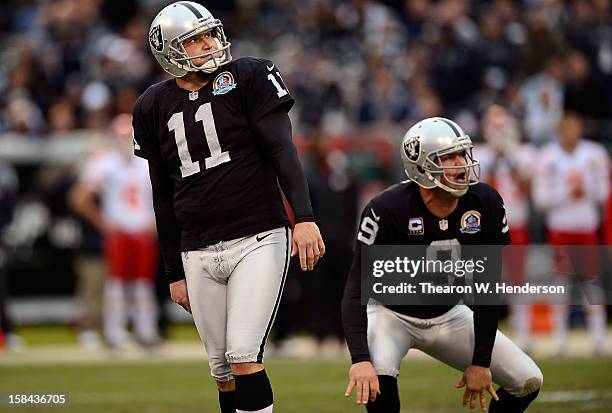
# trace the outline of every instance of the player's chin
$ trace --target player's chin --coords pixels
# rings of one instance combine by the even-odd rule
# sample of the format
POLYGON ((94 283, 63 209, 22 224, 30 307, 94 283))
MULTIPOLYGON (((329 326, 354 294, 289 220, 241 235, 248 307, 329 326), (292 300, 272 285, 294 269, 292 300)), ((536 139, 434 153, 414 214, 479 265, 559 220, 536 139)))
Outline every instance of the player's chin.
POLYGON ((193 66, 200 67, 204 65, 209 61, 211 60, 211 57, 204 57, 206 58, 202 58, 192 59, 193 66))
POLYGON ((451 188, 454 189, 460 190, 464 189, 468 186, 468 182, 465 176, 456 176, 454 177, 448 177, 444 180, 446 185, 451 188))

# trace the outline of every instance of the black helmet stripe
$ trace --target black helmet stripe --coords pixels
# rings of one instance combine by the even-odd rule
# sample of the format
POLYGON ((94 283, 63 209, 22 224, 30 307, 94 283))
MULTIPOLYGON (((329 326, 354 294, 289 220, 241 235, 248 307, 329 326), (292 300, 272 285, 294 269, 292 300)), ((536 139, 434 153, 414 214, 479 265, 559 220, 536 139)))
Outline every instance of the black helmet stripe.
POLYGON ((448 125, 453 131, 456 135, 456 137, 461 137, 461 135, 459 131, 455 126, 454 124, 443 118, 438 119, 440 120, 448 125))
POLYGON ((181 2, 177 3, 180 4, 186 7, 199 19, 203 18, 203 16, 194 6, 187 2, 181 2))

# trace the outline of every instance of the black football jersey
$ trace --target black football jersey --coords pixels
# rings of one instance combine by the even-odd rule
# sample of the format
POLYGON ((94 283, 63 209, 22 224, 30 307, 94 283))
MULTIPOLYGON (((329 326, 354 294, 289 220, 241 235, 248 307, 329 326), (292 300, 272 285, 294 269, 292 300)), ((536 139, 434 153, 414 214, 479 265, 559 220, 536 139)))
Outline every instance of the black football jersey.
POLYGON ((510 238, 503 201, 495 189, 484 183, 480 183, 470 186, 466 194, 458 199, 458 205, 450 215, 442 219, 437 217, 427 209, 420 194, 419 185, 406 181, 390 187, 371 200, 362 213, 357 240, 362 245, 380 244, 385 245, 430 245, 433 241, 448 240, 456 240, 463 245, 505 245, 510 243, 510 238))
MULTIPOLYGON (((500 195, 489 185, 481 183, 471 186, 466 194, 459 198, 457 207, 450 215, 442 219, 436 216, 427 209, 416 184, 407 181, 392 186, 371 200, 362 213, 357 239, 357 249, 362 245, 430 245, 439 241, 456 242, 462 245, 507 245, 511 242, 503 201, 500 195)), ((437 306, 387 306, 395 311, 415 317, 429 318, 441 315, 451 307, 437 306)))
MULTIPOLYGON (((369 360, 369 355, 366 336, 367 320, 364 307, 361 303, 361 247, 371 245, 430 245, 437 242, 452 243, 457 242, 462 245, 505 245, 511 242, 503 201, 500 195, 489 185, 481 183, 470 186, 466 194, 458 199, 458 205, 450 215, 442 219, 431 213, 424 204, 417 184, 406 181, 392 186, 371 200, 365 207, 361 217, 352 269, 347 280, 343 301, 343 320, 345 333, 353 362, 369 360)), ((497 309, 493 306, 486 307, 476 306, 474 313, 475 342, 473 364, 488 366, 490 359, 497 326, 497 309)), ((454 305, 388 305, 391 310, 413 317, 425 319, 437 317, 451 309, 454 305)), ((457 295, 455 305, 463 297, 457 295)))
POLYGON ((185 251, 290 224, 283 205, 280 191, 272 165, 265 161, 251 126, 272 110, 282 107, 288 111, 294 102, 273 62, 255 58, 241 58, 219 68, 204 87, 196 92, 190 92, 180 88, 174 79, 161 82, 150 87, 138 100, 133 111, 134 154, 163 166, 174 181, 174 210, 181 232, 181 250, 185 251))

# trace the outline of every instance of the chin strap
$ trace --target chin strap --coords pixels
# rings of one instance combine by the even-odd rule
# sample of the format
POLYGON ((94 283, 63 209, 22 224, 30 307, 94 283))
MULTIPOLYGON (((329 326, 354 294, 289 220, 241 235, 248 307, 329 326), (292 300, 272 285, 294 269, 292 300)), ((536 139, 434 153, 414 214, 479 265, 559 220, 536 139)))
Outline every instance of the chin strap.
MULTIPOLYGON (((174 59, 170 59, 171 63, 188 72, 203 73, 209 74, 215 72, 219 68, 230 61, 226 62, 229 51, 229 45, 224 49, 219 39, 215 38, 213 39, 217 45, 217 50, 209 53, 211 59, 201 66, 194 66, 192 59, 199 57, 190 57, 180 62, 174 59), (213 55, 221 53, 221 56, 217 57, 213 55)), ((184 51, 182 53, 187 54, 184 51)))
POLYGON ((466 194, 467 193, 469 186, 469 182, 464 189, 458 189, 452 188, 444 184, 439 180, 433 176, 430 172, 426 171, 427 177, 438 187, 448 192, 452 195, 458 198, 466 194))

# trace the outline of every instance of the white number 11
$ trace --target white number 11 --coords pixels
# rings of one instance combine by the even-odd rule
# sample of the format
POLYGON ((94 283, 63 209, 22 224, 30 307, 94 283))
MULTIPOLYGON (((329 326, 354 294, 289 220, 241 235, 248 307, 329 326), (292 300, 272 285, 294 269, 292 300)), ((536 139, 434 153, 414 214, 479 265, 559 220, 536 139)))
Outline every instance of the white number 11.
MULTIPOLYGON (((222 151, 218 137, 212 112, 211 103, 209 102, 200 106, 196 112, 195 117, 196 122, 203 122, 204 131, 208 147, 210 151, 210 156, 205 159, 205 167, 209 169, 231 160, 228 151, 222 151)), ((170 131, 174 131, 175 139, 181 164, 180 169, 182 178, 190 176, 201 171, 199 162, 193 162, 188 147, 183 116, 183 112, 179 112, 173 114, 167 124, 170 131)))
MULTIPOLYGON (((284 89, 279 83, 275 77, 272 73, 269 73, 267 78, 270 80, 277 90, 277 96, 280 98, 288 94, 287 90, 284 89)), ((280 73, 276 72, 276 73, 280 79, 280 73)))

